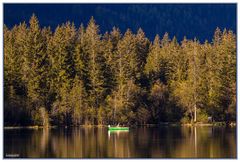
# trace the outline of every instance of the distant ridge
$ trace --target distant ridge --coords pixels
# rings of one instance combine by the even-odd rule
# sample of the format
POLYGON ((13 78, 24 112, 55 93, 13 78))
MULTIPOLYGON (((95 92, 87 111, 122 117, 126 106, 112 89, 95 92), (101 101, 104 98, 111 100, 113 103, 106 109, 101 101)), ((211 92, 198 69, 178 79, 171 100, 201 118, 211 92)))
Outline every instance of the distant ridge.
POLYGON ((135 34, 137 29, 141 27, 149 38, 153 40, 157 32, 162 37, 165 32, 169 33, 170 37, 175 36, 181 41, 184 36, 187 36, 187 38, 192 39, 196 36, 202 43, 206 39, 212 42, 213 31, 218 27, 222 29, 226 28, 235 32, 236 34, 236 4, 4 4, 4 22, 8 27, 12 27, 16 24, 25 20, 27 23, 33 13, 37 15, 42 26, 51 26, 53 30, 58 24, 64 23, 69 20, 74 22, 78 28, 81 22, 83 22, 85 26, 92 15, 94 17, 101 28, 101 32, 110 31, 113 26, 118 26, 123 33, 128 28, 132 29, 135 34))

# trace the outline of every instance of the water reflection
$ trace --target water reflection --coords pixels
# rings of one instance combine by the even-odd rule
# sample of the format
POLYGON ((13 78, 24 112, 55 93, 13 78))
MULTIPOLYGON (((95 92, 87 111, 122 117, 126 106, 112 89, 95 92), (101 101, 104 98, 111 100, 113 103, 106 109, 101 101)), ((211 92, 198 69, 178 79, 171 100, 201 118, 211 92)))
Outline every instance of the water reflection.
POLYGON ((43 129, 33 130, 29 129, 9 130, 4 130, 4 154, 17 154, 21 157, 49 158, 53 157, 62 158, 146 158, 150 157, 155 158, 236 158, 236 132, 235 128, 192 127, 161 127, 159 128, 134 128, 127 131, 108 131, 107 128, 79 128, 57 129, 43 129))
POLYGON ((129 131, 127 130, 109 130, 108 133, 108 146, 112 148, 112 151, 109 151, 109 157, 114 158, 114 157, 119 158, 131 158, 129 149, 130 145, 129 138, 128 139, 129 133, 128 135, 129 131))

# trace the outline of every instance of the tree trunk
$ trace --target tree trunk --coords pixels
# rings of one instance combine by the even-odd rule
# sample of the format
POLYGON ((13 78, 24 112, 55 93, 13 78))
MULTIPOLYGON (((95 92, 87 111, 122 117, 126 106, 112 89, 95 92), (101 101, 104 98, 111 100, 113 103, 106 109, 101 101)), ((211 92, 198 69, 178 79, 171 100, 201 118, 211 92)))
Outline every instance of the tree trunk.
POLYGON ((197 120, 197 108, 195 103, 194 105, 194 122, 198 121, 197 120))

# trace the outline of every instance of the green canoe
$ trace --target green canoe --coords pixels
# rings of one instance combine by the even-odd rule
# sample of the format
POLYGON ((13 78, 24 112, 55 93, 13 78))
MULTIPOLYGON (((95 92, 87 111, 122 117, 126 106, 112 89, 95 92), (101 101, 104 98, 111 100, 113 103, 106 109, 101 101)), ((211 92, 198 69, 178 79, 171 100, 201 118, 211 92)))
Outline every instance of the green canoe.
POLYGON ((129 130, 129 127, 108 127, 108 130, 129 130))

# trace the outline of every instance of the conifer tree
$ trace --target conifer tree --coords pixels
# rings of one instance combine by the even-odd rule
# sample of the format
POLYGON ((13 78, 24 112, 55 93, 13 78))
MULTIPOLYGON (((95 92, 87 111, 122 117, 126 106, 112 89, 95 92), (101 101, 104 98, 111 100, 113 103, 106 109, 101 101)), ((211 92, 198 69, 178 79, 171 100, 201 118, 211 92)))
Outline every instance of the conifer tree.
POLYGON ((78 125, 82 124, 84 119, 85 113, 87 107, 86 102, 86 94, 85 90, 83 86, 83 82, 77 77, 75 77, 73 81, 73 86, 70 92, 69 100, 71 109, 72 117, 72 122, 74 125, 78 125))
POLYGON ((61 122, 66 123, 64 124, 69 124, 70 120, 70 109, 71 111, 70 105, 68 99, 68 95, 70 92, 75 74, 73 54, 74 54, 76 37, 76 33, 75 26, 69 22, 67 22, 67 23, 57 27, 55 32, 52 38, 49 43, 48 48, 48 52, 50 56, 51 72, 51 88, 52 92, 51 93, 55 94, 55 102, 53 105, 52 115, 55 117, 60 118, 61 122))
POLYGON ((146 63, 146 61, 149 49, 150 42, 145 36, 145 35, 144 31, 140 28, 137 32, 136 37, 136 51, 137 59, 139 62, 137 66, 138 66, 138 73, 136 73, 140 76, 136 76, 138 80, 143 79, 142 77, 143 77, 144 66, 146 63))
POLYGON ((86 66, 87 60, 85 50, 86 46, 85 39, 85 30, 83 25, 82 23, 77 33, 77 37, 75 50, 74 57, 74 62, 76 74, 78 77, 83 78, 81 79, 87 78, 86 70, 87 64, 86 66))
MULTIPOLYGON (((199 61, 200 53, 198 43, 196 40, 192 41, 187 41, 185 38, 182 42, 182 51, 185 56, 185 63, 182 65, 188 67, 180 67, 177 69, 183 69, 183 71, 177 71, 177 80, 175 83, 173 93, 178 99, 179 103, 186 111, 186 116, 190 115, 190 118, 192 122, 196 122, 197 120, 197 109, 198 97, 199 99, 197 88, 199 84, 200 79, 199 78, 199 61)), ((183 58, 180 60, 184 60, 184 56, 183 58)))
POLYGON ((89 100, 89 104, 91 107, 93 113, 92 116, 93 116, 95 121, 98 109, 100 106, 102 102, 101 102, 104 98, 104 93, 105 89, 104 88, 105 84, 104 79, 104 71, 105 61, 102 52, 102 46, 101 37, 99 34, 99 29, 98 25, 96 25, 95 21, 92 17, 87 26, 85 35, 86 47, 86 52, 88 59, 88 66, 87 64, 89 80, 88 86, 89 100))
POLYGON ((30 25, 27 31, 26 40, 25 38, 25 43, 23 46, 24 50, 23 57, 23 79, 26 85, 27 89, 28 102, 29 108, 33 109, 32 110, 33 120, 36 124, 38 122, 37 120, 40 106, 41 107, 46 107, 46 97, 48 89, 47 80, 46 81, 48 70, 48 57, 46 53, 46 44, 47 44, 41 31, 37 17, 34 14, 29 21, 30 25))
POLYGON ((159 35, 156 35, 154 40, 153 44, 151 44, 145 67, 145 72, 148 76, 148 79, 152 81, 155 80, 157 80, 160 76, 159 77, 160 67, 160 58, 161 60, 160 52, 161 48, 160 50, 160 39, 159 35))

